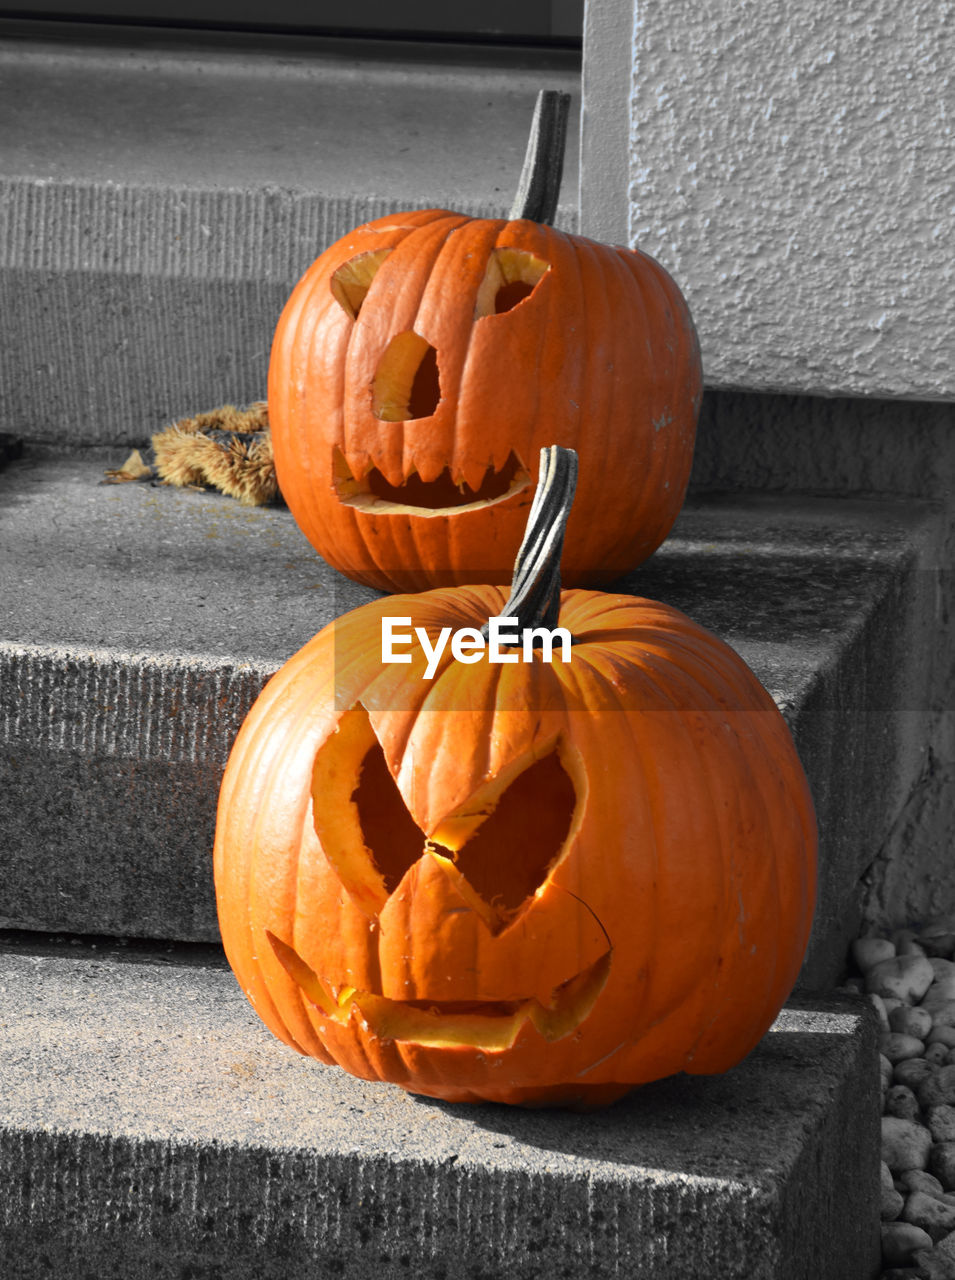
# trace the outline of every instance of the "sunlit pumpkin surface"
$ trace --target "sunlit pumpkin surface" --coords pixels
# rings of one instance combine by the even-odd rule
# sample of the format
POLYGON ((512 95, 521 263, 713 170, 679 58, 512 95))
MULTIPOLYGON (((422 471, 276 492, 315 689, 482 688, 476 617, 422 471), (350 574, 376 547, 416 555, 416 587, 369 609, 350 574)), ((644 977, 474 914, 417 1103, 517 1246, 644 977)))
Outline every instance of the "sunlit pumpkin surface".
POLYGON ((442 627, 478 626, 501 611, 507 593, 493 587, 472 587, 376 601, 337 620, 294 656, 266 687, 239 734, 222 783, 214 869, 223 941, 238 981, 269 1028, 290 1046, 359 1075, 450 1100, 587 1106, 610 1102, 636 1085, 680 1071, 718 1073, 742 1059, 767 1030, 795 981, 807 941, 814 904, 816 841, 812 802, 788 730, 773 701, 735 653, 675 610, 644 600, 585 591, 564 592, 560 620, 575 636, 570 662, 463 665, 445 654, 430 682, 417 646, 412 665, 381 665, 381 618, 406 615, 434 637, 442 627))
POLYGON ((576 449, 582 468, 562 571, 567 584, 607 582, 647 557, 663 541, 679 511, 689 475, 702 386, 698 342, 686 304, 668 274, 648 255, 568 235, 534 222, 472 219, 440 209, 391 215, 358 228, 323 252, 296 288, 279 321, 272 348, 268 396, 273 445, 280 488, 299 526, 326 561, 351 576, 383 589, 414 590, 457 582, 508 582, 533 493, 539 448, 552 442, 576 449))

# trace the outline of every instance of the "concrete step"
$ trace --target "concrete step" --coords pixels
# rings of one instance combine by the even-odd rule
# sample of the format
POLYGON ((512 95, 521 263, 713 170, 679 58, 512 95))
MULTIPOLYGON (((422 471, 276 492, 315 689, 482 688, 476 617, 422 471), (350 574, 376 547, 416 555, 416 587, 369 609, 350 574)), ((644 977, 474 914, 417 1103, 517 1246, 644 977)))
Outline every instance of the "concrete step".
MULTIPOLYGON (((199 941, 218 940, 210 860, 218 784, 235 732, 268 675, 329 620, 375 595, 332 571, 312 552, 284 508, 245 508, 220 495, 141 485, 101 486, 103 460, 28 456, 0 472, 0 600, 4 601, 0 650, 0 857, 0 927, 199 941)), ((909 638, 920 614, 913 603, 930 577, 918 568, 934 551, 935 511, 912 504, 710 495, 689 502, 665 547, 620 586, 680 607, 734 645, 774 696, 789 720, 814 792, 822 837, 820 907, 803 978, 814 988, 835 984, 855 928, 860 876, 877 850, 920 770, 921 652, 909 638)))
POLYGON ((679 1077, 641 1089, 607 1111, 588 1114, 438 1103, 352 1078, 287 1050, 264 1030, 214 949, 174 947, 153 954, 108 943, 36 946, 9 936, 0 946, 0 1180, 0 1259, 5 1280, 94 1275, 100 1280, 229 1276, 236 1280, 285 1280, 321 1276, 478 1280, 564 1278, 655 1280, 870 1280, 878 1263, 878 1076, 872 1019, 855 1003, 836 996, 789 1007, 750 1058, 723 1078, 679 1077))
POLYGON ((324 248, 361 222, 407 208, 450 207, 476 216, 506 216, 516 188, 538 89, 563 89, 574 96, 558 225, 573 231, 577 220, 580 54, 269 36, 45 24, 0 19, 0 117, 4 122, 0 178, 0 379, 5 388, 0 422, 35 439, 98 443, 126 441, 205 406, 264 397, 269 347, 279 313, 299 276, 324 248))

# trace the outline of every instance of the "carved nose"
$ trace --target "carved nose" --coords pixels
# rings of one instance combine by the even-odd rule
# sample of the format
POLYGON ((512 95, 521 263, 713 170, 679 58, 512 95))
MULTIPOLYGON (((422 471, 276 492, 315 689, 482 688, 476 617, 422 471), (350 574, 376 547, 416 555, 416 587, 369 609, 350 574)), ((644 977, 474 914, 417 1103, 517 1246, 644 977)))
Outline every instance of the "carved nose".
POLYGON ((420 335, 410 330, 395 335, 389 342, 381 356, 372 386, 372 410, 376 417, 387 422, 409 421, 433 416, 441 397, 439 376, 436 350, 420 335))

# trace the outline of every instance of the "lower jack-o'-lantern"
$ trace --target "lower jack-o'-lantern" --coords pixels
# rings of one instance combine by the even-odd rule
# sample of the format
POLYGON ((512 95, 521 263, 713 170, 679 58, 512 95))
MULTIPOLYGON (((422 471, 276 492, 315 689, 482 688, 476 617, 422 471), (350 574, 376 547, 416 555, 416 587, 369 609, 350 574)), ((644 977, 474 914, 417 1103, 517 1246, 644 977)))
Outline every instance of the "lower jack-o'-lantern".
POLYGON ((263 1020, 286 1044, 356 1074, 448 1100, 591 1106, 610 1102, 640 1083, 678 1072, 719 1073, 745 1057, 767 1030, 796 980, 808 936, 814 901, 816 838, 812 801, 788 729, 771 698, 732 649, 674 609, 648 600, 584 590, 559 591, 558 566, 576 459, 565 450, 548 451, 509 600, 499 587, 458 587, 375 601, 339 618, 308 643, 267 685, 239 733, 222 785, 215 845, 215 874, 222 936, 234 973, 263 1020))
MULTIPOLYGON (((474 218, 439 208, 393 214, 360 226, 326 249, 298 283, 279 319, 272 346, 268 382, 269 413, 278 485, 300 529, 327 562, 347 575, 381 589, 402 591, 472 582, 507 584, 532 499, 539 450, 552 441, 577 450, 583 469, 562 574, 569 585, 598 585, 612 580, 650 555, 667 535, 681 507, 690 471, 702 386, 699 345, 687 305, 667 271, 647 255, 551 228, 559 182, 536 182, 533 165, 508 219, 474 218)), ((562 151, 550 123, 528 154, 542 165, 562 151)), ((543 109, 561 96, 552 93, 539 103, 538 120, 550 120, 543 109)))

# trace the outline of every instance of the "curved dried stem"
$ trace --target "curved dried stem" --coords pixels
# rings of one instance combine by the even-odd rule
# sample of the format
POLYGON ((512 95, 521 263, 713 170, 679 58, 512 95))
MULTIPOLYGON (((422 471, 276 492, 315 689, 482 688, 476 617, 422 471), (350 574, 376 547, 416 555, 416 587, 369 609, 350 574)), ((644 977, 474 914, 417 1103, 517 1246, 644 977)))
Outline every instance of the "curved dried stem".
POLYGON ((500 616, 516 618, 519 629, 542 627, 552 630, 558 625, 560 601, 560 563, 566 526, 573 502, 577 482, 578 460, 576 451, 558 446, 541 449, 539 479, 522 543, 516 558, 510 594, 500 616))
POLYGON ((509 214, 510 220, 527 219, 550 225, 556 216, 561 184, 570 98, 569 93, 553 90, 541 90, 538 95, 535 107, 527 149, 515 199, 509 214))

